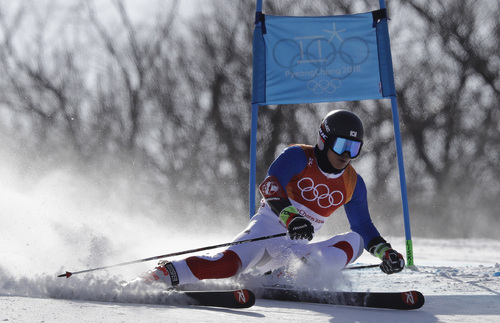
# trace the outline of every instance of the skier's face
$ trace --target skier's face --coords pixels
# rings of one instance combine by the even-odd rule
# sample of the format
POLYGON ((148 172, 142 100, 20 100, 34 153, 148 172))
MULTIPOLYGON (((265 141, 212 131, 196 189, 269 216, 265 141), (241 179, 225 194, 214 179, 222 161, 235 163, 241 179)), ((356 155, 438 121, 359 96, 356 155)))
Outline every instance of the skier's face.
POLYGON ((335 153, 330 149, 328 149, 327 156, 328 159, 331 165, 336 169, 340 170, 344 169, 348 165, 351 160, 349 153, 347 151, 340 155, 339 155, 335 153))

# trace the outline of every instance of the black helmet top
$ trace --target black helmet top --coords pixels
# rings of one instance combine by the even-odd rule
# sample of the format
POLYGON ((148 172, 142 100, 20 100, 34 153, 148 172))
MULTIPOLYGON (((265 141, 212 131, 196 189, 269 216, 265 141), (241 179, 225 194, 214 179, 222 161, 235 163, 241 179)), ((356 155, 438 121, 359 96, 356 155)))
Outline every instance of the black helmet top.
POLYGON ((319 129, 318 140, 317 144, 320 151, 326 153, 338 137, 343 138, 363 143, 364 131, 363 123, 357 115, 347 110, 334 110, 327 114, 322 121, 319 129))

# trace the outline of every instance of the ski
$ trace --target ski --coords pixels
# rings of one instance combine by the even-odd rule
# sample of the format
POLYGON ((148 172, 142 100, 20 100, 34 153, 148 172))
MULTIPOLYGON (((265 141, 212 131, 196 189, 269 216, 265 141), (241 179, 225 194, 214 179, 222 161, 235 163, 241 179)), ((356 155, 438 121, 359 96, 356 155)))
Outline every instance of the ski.
POLYGON ((176 291, 174 292, 186 296, 186 305, 206 306, 232 308, 249 308, 255 304, 255 296, 252 291, 245 289, 241 289, 239 290, 204 291, 176 291))
POLYGON ((421 308, 425 301, 423 294, 417 291, 395 292, 353 292, 337 291, 337 292, 313 290, 307 290, 278 287, 264 287, 258 291, 258 298, 286 301, 303 302, 337 305, 366 307, 375 308, 395 309, 400 310, 409 310, 421 308))

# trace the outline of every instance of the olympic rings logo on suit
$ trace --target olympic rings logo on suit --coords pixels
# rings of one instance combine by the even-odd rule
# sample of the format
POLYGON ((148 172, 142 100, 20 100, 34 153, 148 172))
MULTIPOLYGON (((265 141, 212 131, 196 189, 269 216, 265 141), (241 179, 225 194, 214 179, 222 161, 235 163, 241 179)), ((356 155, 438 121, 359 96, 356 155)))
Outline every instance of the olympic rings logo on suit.
POLYGON ((317 201, 318 206, 322 208, 327 208, 340 205, 344 199, 344 195, 341 191, 337 190, 330 192, 330 188, 325 184, 321 184, 315 185, 315 184, 312 178, 306 177, 298 181, 297 186, 301 192, 301 195, 304 200, 311 202, 317 201), (336 201, 335 197, 339 197, 341 198, 336 201))

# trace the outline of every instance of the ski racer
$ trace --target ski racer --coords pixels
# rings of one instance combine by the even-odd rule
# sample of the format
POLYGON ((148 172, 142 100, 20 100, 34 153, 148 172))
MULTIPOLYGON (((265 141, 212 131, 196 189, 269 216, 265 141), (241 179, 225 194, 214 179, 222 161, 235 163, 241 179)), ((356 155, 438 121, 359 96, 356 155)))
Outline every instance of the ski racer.
POLYGON ((404 258, 380 234, 372 222, 368 208, 366 187, 362 178, 350 164, 351 160, 359 156, 363 145, 364 130, 362 122, 356 114, 346 110, 334 110, 326 115, 320 126, 316 145, 292 145, 285 149, 272 163, 264 180, 259 187, 262 198, 261 206, 248 225, 233 241, 238 241, 274 235, 280 233, 288 233, 284 236, 248 243, 233 245, 222 252, 212 256, 195 256, 173 261, 161 261, 156 268, 141 275, 138 279, 147 282, 164 282, 168 287, 193 283, 200 280, 232 277, 250 268, 275 269, 288 264, 294 259, 307 264, 311 268, 321 268, 332 271, 339 271, 359 257, 365 249, 381 260, 380 268, 384 273, 391 274, 401 271, 404 267, 404 258), (352 232, 338 235, 324 241, 311 241, 330 215, 341 206, 344 207, 352 232))

